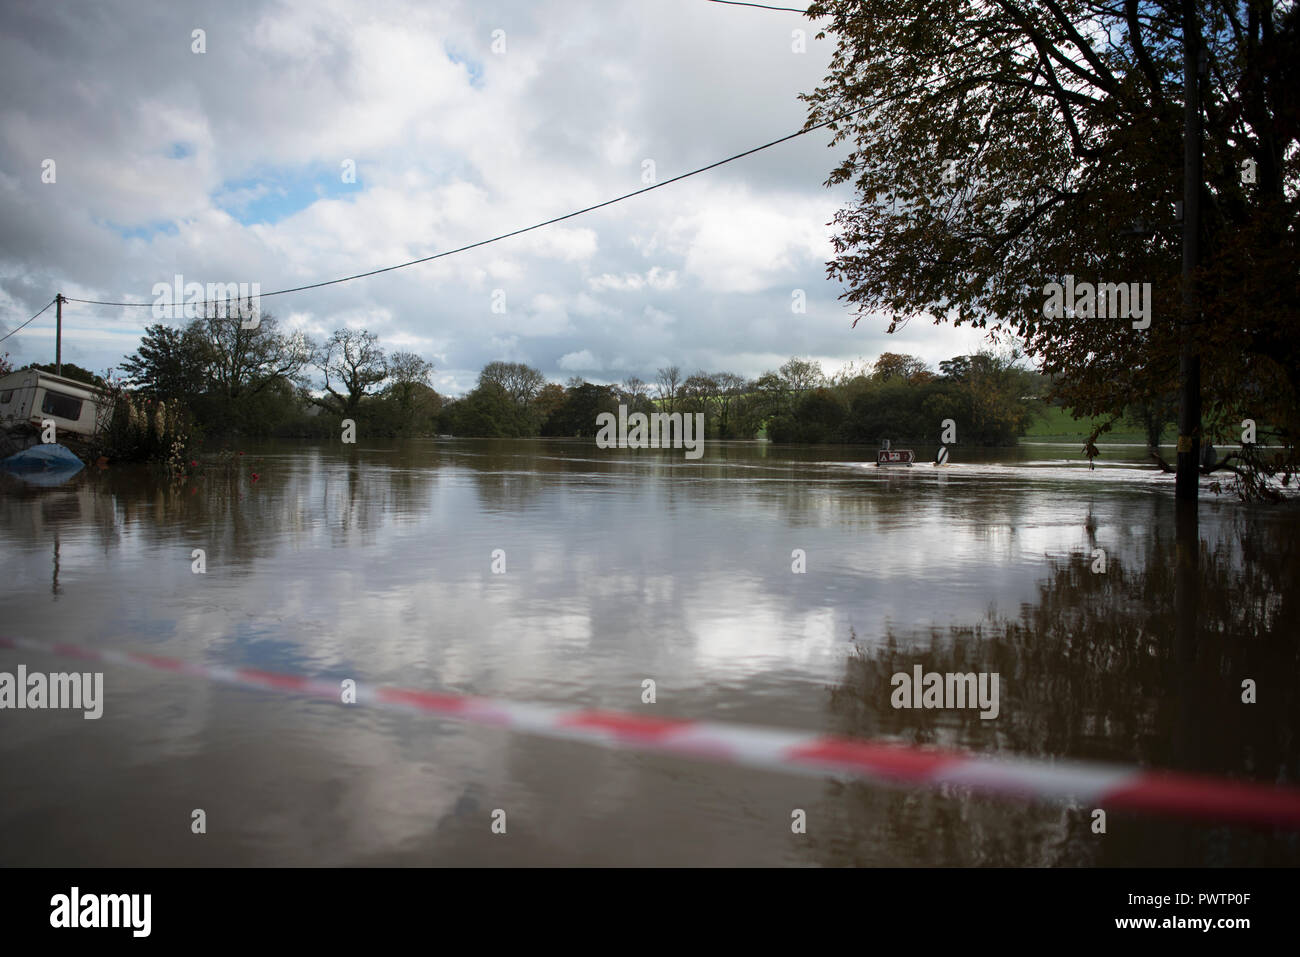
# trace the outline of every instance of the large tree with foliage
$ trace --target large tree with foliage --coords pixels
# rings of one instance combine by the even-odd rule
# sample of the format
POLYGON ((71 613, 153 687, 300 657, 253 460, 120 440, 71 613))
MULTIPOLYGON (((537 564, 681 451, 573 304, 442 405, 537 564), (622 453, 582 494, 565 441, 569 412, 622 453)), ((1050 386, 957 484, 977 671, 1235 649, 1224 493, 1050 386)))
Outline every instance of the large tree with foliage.
POLYGON ((819 387, 825 383, 825 376, 820 364, 817 360, 800 358, 795 356, 782 365, 778 371, 782 381, 789 392, 797 394, 819 387))
POLYGON ((440 431, 459 436, 496 437, 522 437, 537 434, 533 417, 528 409, 520 407, 513 397, 497 382, 489 380, 483 382, 467 395, 443 407, 438 418, 440 431))
POLYGON ((714 376, 702 370, 698 370, 685 379, 679 390, 679 411, 687 413, 705 412, 707 416, 711 413, 712 401, 721 388, 714 376))
POLYGON ((566 437, 586 437, 593 436, 598 432, 597 417, 604 412, 616 413, 618 404, 615 387, 587 382, 575 377, 569 381, 565 400, 548 418, 542 427, 542 435, 566 437))
POLYGON ((736 423, 733 411, 746 391, 747 383, 744 377, 733 372, 718 372, 713 376, 719 388, 716 395, 717 417, 717 433, 720 438, 729 439, 735 437, 736 423))
POLYGON ((204 371, 208 393, 231 403, 249 398, 272 386, 299 380, 313 353, 303 334, 282 332, 274 316, 263 312, 257 325, 250 328, 238 317, 210 316, 194 320, 185 332, 196 344, 204 371))
POLYGON ((520 409, 527 407, 546 384, 546 379, 540 371, 523 363, 516 362, 494 361, 484 366, 480 373, 478 383, 480 387, 490 383, 500 387, 520 409))
POLYGON ((375 387, 389 376, 386 357, 376 334, 362 329, 343 328, 335 331, 325 342, 314 351, 313 362, 323 374, 325 395, 314 401, 322 407, 341 416, 355 416, 363 399, 374 391, 375 387))
POLYGON ((878 381, 888 381, 892 379, 900 379, 906 382, 916 382, 925 381, 931 375, 923 359, 915 356, 890 352, 883 352, 874 364, 873 374, 878 381))
POLYGON ((248 327, 239 316, 210 315, 193 321, 186 329, 186 342, 193 342, 203 369, 202 387, 189 394, 190 406, 199 421, 214 431, 258 431, 267 425, 271 416, 279 417, 293 393, 293 385, 303 381, 303 374, 312 354, 311 345, 301 333, 283 332, 274 316, 263 312, 256 326, 248 327))
POLYGON ((418 406, 422 404, 429 415, 437 414, 441 404, 440 398, 430 385, 429 381, 434 369, 432 364, 416 354, 406 351, 399 351, 389 355, 386 365, 389 380, 384 394, 395 402, 401 428, 410 429, 418 406))
POLYGON ((119 367, 127 386, 151 398, 167 401, 182 399, 187 401, 195 395, 205 391, 207 385, 204 342, 195 327, 184 329, 163 324, 154 324, 147 327, 136 352, 122 361, 119 367))
POLYGON ((837 42, 828 78, 807 99, 810 125, 833 119, 834 143, 848 148, 827 184, 852 184, 858 198, 836 215, 830 275, 848 286, 845 297, 863 315, 885 314, 891 331, 917 316, 1015 333, 1078 414, 1118 416, 1129 405, 1163 399, 1178 387, 1182 341, 1201 357, 1207 425, 1232 426, 1244 417, 1274 424, 1289 446, 1300 432, 1299 246, 1296 231, 1300 122, 1300 14, 1293 3, 1197 1, 1207 58, 1200 82, 1204 121, 1204 171, 1197 294, 1199 319, 1183 324, 1178 208, 1183 195, 1182 3, 1163 0, 823 0, 808 8, 837 42), (1128 317, 1045 316, 1045 287, 1069 275, 1079 282, 1152 283, 1150 328, 1136 330, 1128 317))

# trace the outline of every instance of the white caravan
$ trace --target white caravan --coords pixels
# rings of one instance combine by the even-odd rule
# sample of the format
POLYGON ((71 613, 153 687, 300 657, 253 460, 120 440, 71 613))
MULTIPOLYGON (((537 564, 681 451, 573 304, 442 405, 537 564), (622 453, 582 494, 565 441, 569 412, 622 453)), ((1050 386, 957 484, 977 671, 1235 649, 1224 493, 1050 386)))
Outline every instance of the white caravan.
POLYGON ((23 369, 0 378, 0 428, 29 424, 39 429, 43 420, 52 420, 60 433, 64 432, 88 438, 95 433, 98 410, 107 398, 101 390, 81 382, 35 369, 23 369))

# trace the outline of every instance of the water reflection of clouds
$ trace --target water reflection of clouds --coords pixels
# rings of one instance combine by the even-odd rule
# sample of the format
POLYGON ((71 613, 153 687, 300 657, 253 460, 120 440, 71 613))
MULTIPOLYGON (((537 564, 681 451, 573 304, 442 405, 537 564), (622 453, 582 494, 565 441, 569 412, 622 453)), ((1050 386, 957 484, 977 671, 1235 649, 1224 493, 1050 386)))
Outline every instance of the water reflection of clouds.
MULTIPOLYGON (((361 659, 388 673, 418 651, 405 636, 437 621, 442 640, 455 644, 477 640, 526 661, 551 651, 596 646, 598 655, 637 654, 600 633, 637 613, 642 641, 661 630, 697 635, 697 657, 725 669, 728 655, 789 656, 811 630, 824 638, 848 623, 870 636, 875 622, 952 620, 985 609, 990 590, 1016 601, 1030 588, 1040 556, 1089 545, 1076 508, 1062 508, 1040 493, 995 494, 959 484, 936 498, 933 485, 909 495, 895 475, 873 483, 800 477, 793 467, 718 465, 689 471, 657 458, 568 459, 554 455, 412 457, 393 467, 376 451, 330 455, 309 449, 300 456, 272 456, 276 482, 233 495, 205 487, 205 509, 193 516, 156 490, 151 510, 128 505, 115 527, 112 564, 125 576, 140 575, 161 586, 150 619, 172 617, 184 647, 210 653, 244 653, 215 637, 208 643, 191 636, 228 636, 250 617, 267 619, 302 649, 296 664, 328 667, 361 659), (190 576, 188 545, 206 547, 211 572, 200 581, 190 576), (506 546, 509 571, 494 582, 487 569, 492 548, 506 546), (808 551, 808 575, 791 575, 789 553, 796 546, 808 551), (530 521, 502 524, 492 516, 528 507, 530 521), (578 610, 556 610, 565 595, 578 610)), ((64 545, 65 576, 102 562, 89 533, 64 545)), ((85 584, 93 589, 102 573, 97 567, 85 584)))
MULTIPOLYGON (((1165 746, 1170 717, 1156 694, 1168 663, 1168 629, 1147 616, 1166 613, 1169 503, 1146 484, 1058 482, 1048 470, 1010 480, 968 481, 959 474, 855 475, 843 465, 753 457, 690 467, 657 456, 567 457, 555 446, 465 444, 354 451, 313 449, 268 457, 265 482, 207 482, 196 494, 110 477, 74 490, 0 497, 0 566, 10 587, 0 598, 0 615, 31 638, 81 637, 228 665, 253 665, 416 687, 639 710, 642 679, 659 683, 658 711, 817 728, 844 719, 853 731, 994 734, 975 721, 957 728, 903 724, 875 698, 844 702, 923 650, 939 664, 966 667, 965 647, 1007 672, 1005 747, 1059 749, 1058 736, 1096 748, 1125 735, 1136 753, 1165 746), (1034 642, 959 633, 954 644, 933 640, 934 631, 994 621, 1010 630, 1027 604, 1039 609, 1034 642), (1052 556, 1088 557, 1093 546, 1106 548, 1116 577, 1099 583, 1078 569, 1044 593, 1052 556), (1058 626, 1044 594, 1070 598, 1069 613, 1101 626, 1119 616, 1117 639, 1058 626), (1128 569, 1143 572, 1133 632, 1111 593, 1128 569), (60 537, 62 595, 49 599, 53 534, 60 537), (850 689, 828 715, 824 686, 842 678, 850 689), (191 575, 190 548, 208 548, 208 575, 191 575), (872 668, 854 671, 850 628, 872 668), (490 573, 492 549, 506 550, 507 574, 490 573), (806 550, 807 574, 791 574, 793 548, 806 550)), ((67 790, 74 769, 99 769, 96 798, 146 842, 156 826, 130 810, 191 802, 194 787, 245 816, 230 836, 231 859, 312 863, 488 859, 481 837, 483 809, 521 800, 550 830, 513 859, 610 860, 607 847, 629 838, 644 842, 639 860, 695 860, 696 846, 662 839, 667 828, 699 828, 699 848, 717 845, 726 860, 774 861, 787 852, 754 839, 762 826, 719 811, 768 792, 806 801, 786 780, 630 755, 167 678, 109 674, 103 742, 79 727, 24 725, 23 755, 58 747, 72 762, 23 792, 22 807, 78 808, 67 790), (134 769, 119 794, 110 783, 112 760, 134 769)), ((944 797, 919 819, 906 798, 874 797, 864 816, 832 794, 827 805, 849 816, 839 854, 895 863, 916 862, 911 836, 982 828, 994 837, 971 860, 998 861, 1007 827, 1059 835, 1060 809, 1033 818, 944 797), (883 844, 876 811, 893 815, 883 844)), ((1213 606, 1213 629, 1282 628, 1289 610, 1282 590, 1258 581, 1213 606)), ((1274 538, 1245 536, 1231 504, 1206 504, 1201 534, 1216 570, 1247 568, 1242 546, 1276 550, 1274 538)), ((1275 650, 1241 665, 1280 674, 1275 650)))
POLYGON ((747 593, 731 594, 732 604, 721 608, 704 588, 689 600, 686 618, 690 621, 693 641, 689 662, 680 676, 692 684, 756 676, 759 672, 774 671, 831 678, 843 660, 845 634, 839 617, 832 608, 791 609, 754 589, 747 593))

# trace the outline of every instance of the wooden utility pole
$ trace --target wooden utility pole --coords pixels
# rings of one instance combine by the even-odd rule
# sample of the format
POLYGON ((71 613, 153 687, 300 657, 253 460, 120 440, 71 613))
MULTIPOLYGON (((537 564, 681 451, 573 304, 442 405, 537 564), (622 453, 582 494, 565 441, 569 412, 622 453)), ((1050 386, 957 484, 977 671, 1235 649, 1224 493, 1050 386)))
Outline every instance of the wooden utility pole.
POLYGON ((56 374, 61 376, 61 341, 62 307, 64 298, 59 292, 56 296, 56 374))
POLYGON ((1198 500, 1201 429, 1200 358, 1192 342, 1199 310, 1192 279, 1199 260, 1199 233, 1202 168, 1202 126, 1199 96, 1199 81, 1202 47, 1195 0, 1182 0, 1185 104, 1185 168, 1183 214, 1182 305, 1180 364, 1181 387, 1178 418, 1178 436, 1175 495, 1177 500, 1194 503, 1198 500))

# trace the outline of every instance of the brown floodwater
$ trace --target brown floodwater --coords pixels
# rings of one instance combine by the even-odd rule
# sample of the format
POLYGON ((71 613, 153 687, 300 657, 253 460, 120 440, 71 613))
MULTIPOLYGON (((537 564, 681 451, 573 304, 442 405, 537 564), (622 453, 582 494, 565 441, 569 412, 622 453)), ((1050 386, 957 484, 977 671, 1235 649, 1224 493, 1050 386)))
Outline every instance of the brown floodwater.
MULTIPOLYGON (((0 477, 0 634, 176 656, 194 661, 673 717, 747 723, 1041 758, 1081 758, 1291 784, 1300 780, 1300 562, 1294 506, 1252 508, 1206 491, 1194 524, 1176 522, 1171 478, 1140 467, 1142 448, 1107 447, 1091 472, 1074 445, 955 451, 950 467, 876 470, 872 450, 710 443, 698 462, 674 450, 602 450, 583 442, 432 440, 338 445, 242 444, 231 465, 209 455, 193 479, 172 484, 143 469, 90 470, 53 489, 0 477), (927 671, 999 673, 999 716, 984 721, 976 711, 894 709, 890 676, 919 664, 927 671), (1242 703, 1243 680, 1257 682, 1257 704, 1242 703), (193 549, 205 550, 206 574, 192 572, 193 549), (656 682, 656 703, 642 704, 644 680, 656 682), (806 554, 806 573, 792 573, 793 550, 806 554)), ((105 666, 103 717, 85 721, 79 711, 0 710, 0 865, 1300 865, 1300 835, 1111 812, 1104 835, 1092 832, 1091 806, 892 788, 620 750, 105 666), (205 810, 207 834, 191 834, 193 809, 205 810), (807 833, 791 833, 793 810, 806 811, 807 833), (493 810, 506 811, 506 834, 492 833, 493 810)), ((71 670, 70 661, 0 648, 0 672, 71 670)))

